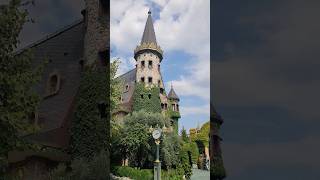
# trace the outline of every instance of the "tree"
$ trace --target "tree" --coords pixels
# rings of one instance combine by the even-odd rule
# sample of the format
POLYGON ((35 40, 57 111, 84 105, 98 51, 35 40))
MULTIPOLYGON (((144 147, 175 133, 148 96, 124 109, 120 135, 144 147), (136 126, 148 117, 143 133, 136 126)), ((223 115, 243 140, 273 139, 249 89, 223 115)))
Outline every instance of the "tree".
POLYGON ((117 109, 120 103, 119 97, 121 96, 121 85, 122 85, 120 81, 116 78, 116 74, 118 70, 120 62, 119 59, 117 59, 112 62, 111 61, 110 68, 110 112, 112 112, 116 109, 117 109))
POLYGON ((26 1, 22 3, 18 0, 11 0, 9 4, 0 6, 0 167, 6 162, 8 152, 15 149, 24 149, 28 145, 22 140, 21 135, 32 132, 36 129, 32 121, 32 116, 37 110, 40 99, 39 97, 33 89, 34 85, 40 80, 43 64, 36 67, 32 66, 32 53, 30 49, 17 54, 15 50, 19 42, 18 37, 25 22, 28 21, 27 16, 28 14, 26 10, 18 10, 32 1, 26 1))
POLYGON ((183 129, 181 131, 181 137, 184 142, 189 142, 189 138, 188 138, 185 128, 184 130, 184 126, 183 129))
POLYGON ((155 148, 155 144, 153 139, 149 131, 150 126, 154 127, 157 125, 161 127, 165 126, 169 127, 170 120, 159 113, 149 113, 142 110, 137 112, 133 111, 131 115, 127 115, 124 119, 123 129, 121 131, 121 135, 118 146, 122 147, 119 150, 127 156, 124 158, 129 158, 129 159, 133 166, 141 167, 148 166, 147 164, 154 160, 155 148))

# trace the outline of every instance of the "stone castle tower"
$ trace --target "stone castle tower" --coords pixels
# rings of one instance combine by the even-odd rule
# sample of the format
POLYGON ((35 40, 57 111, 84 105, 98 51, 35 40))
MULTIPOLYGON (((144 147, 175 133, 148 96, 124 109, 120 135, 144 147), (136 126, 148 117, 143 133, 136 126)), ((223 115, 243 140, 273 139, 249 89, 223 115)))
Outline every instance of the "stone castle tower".
POLYGON ((149 10, 146 24, 140 45, 137 46, 134 52, 134 57, 137 61, 136 70, 137 75, 136 76, 136 82, 142 82, 146 84, 146 86, 149 86, 154 85, 160 87, 163 91, 164 87, 163 84, 160 70, 160 66, 162 59, 163 52, 160 47, 157 44, 153 23, 151 15, 151 13, 149 10))
POLYGON ((109 8, 110 2, 106 0, 85 0, 85 5, 86 9, 82 11, 84 18, 85 27, 84 48, 84 65, 87 67, 95 67, 104 61, 109 57, 109 49, 108 51, 109 45, 109 8))
POLYGON ((180 118, 179 107, 179 98, 175 92, 172 86, 169 94, 166 94, 164 83, 162 78, 161 69, 161 64, 163 57, 163 51, 157 42, 151 14, 149 10, 147 19, 141 41, 139 45, 135 48, 134 53, 134 57, 136 61, 136 68, 118 77, 124 82, 123 93, 121 97, 122 104, 122 108, 114 114, 121 118, 128 113, 132 111, 133 100, 133 96, 136 83, 144 83, 145 87, 158 87, 160 91, 159 96, 161 104, 160 104, 162 113, 168 114, 172 121, 172 126, 174 131, 178 132, 178 119, 180 118))

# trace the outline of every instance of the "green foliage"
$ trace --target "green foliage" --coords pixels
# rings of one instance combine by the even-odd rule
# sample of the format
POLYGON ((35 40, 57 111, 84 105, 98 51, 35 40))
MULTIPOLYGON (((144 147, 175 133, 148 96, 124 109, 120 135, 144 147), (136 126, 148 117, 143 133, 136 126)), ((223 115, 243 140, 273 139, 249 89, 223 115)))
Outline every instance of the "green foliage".
POLYGON ((106 72, 101 72, 91 71, 87 70, 82 76, 78 97, 76 107, 75 117, 73 120, 71 128, 71 152, 73 158, 86 157, 90 157, 102 150, 107 150, 108 145, 109 133, 109 124, 106 119, 102 119, 99 111, 97 105, 98 102, 103 101, 108 102, 107 98, 109 90, 106 72))
POLYGON ((162 166, 166 168, 167 170, 178 165, 179 164, 179 160, 177 152, 179 152, 180 148, 178 135, 176 133, 172 132, 167 134, 166 134, 163 136, 160 148, 160 158, 162 162, 162 166))
MULTIPOLYGON (((18 0, 11 0, 8 5, 1 5, 0 10, 0 166, 3 167, 7 164, 7 153, 14 149, 25 149, 28 145, 19 137, 23 134, 34 132, 37 128, 29 121, 31 116, 36 110, 40 100, 39 96, 33 91, 33 87, 40 79, 43 66, 42 64, 36 67, 31 63, 32 59, 32 54, 31 50, 24 51, 18 55, 15 53, 15 49, 19 43, 18 37, 23 25, 27 20, 28 12, 19 10, 24 5, 18 0)), ((2 173, 2 168, 0 174, 2 173)))
POLYGON ((224 167, 222 158, 220 157, 214 157, 213 162, 210 163, 210 176, 216 179, 222 179, 226 177, 226 172, 224 167))
POLYGON ((124 120, 123 128, 121 129, 120 136, 118 143, 118 145, 113 145, 121 148, 116 149, 123 153, 129 158, 132 165, 142 168, 146 162, 152 162, 155 149, 154 146, 154 142, 152 137, 149 131, 150 126, 154 127, 158 124, 161 128, 164 125, 169 126, 170 120, 166 118, 160 113, 149 113, 142 110, 138 112, 133 112, 132 114, 125 117, 124 120))
POLYGON ((199 155, 199 150, 197 144, 195 142, 191 142, 190 145, 190 149, 192 162, 193 164, 197 164, 198 159, 199 155))
MULTIPOLYGON (((141 169, 123 166, 115 166, 117 167, 113 167, 112 170, 111 170, 114 175, 122 177, 127 177, 131 178, 135 180, 153 180, 153 169, 141 169)), ((171 169, 169 170, 161 170, 161 179, 166 180, 180 180, 182 179, 182 175, 176 170, 175 169, 171 169)))
POLYGON ((112 112, 116 109, 117 109, 120 103, 119 97, 121 96, 121 90, 122 85, 119 79, 115 78, 120 62, 119 60, 114 60, 116 61, 111 62, 110 67, 110 112, 112 112))
POLYGON ((191 179, 190 178, 192 174, 192 167, 190 163, 189 157, 189 153, 190 147, 188 143, 182 143, 182 145, 179 154, 180 162, 177 168, 180 173, 184 174, 187 179, 191 179))
POLYGON ((153 170, 151 169, 141 169, 124 166, 115 166, 117 167, 113 167, 111 171, 114 175, 122 177, 127 177, 131 178, 135 180, 153 180, 153 170))
POLYGON ((159 87, 154 86, 150 87, 145 87, 145 84, 143 83, 136 83, 133 98, 133 111, 138 111, 143 110, 147 112, 161 113, 161 106, 160 97, 159 95, 160 91, 159 87))
POLYGON ((108 161, 109 157, 105 151, 101 151, 100 153, 96 155, 91 159, 79 158, 81 159, 76 159, 72 161, 70 166, 70 170, 68 170, 68 167, 64 164, 59 164, 58 167, 51 171, 49 177, 50 180, 97 180, 95 179, 105 180, 109 179, 109 174, 107 169, 108 169, 110 165, 109 165, 108 161))
POLYGON ((187 142, 185 143, 190 142, 189 138, 188 137, 185 129, 183 128, 181 131, 181 135, 182 141, 187 142))

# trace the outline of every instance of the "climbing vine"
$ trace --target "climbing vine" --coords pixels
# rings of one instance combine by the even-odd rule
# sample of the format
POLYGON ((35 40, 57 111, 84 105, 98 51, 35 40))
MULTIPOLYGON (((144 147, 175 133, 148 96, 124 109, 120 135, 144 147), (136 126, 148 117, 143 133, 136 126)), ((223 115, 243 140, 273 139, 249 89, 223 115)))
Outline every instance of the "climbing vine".
POLYGON ((108 142, 109 123, 104 119, 101 118, 99 110, 97 106, 97 102, 103 101, 107 102, 108 88, 108 77, 105 72, 99 72, 87 70, 83 75, 81 80, 76 107, 75 116, 72 123, 71 130, 71 153, 73 158, 86 157, 92 157, 93 155, 98 153, 102 150, 106 150, 108 142))
POLYGON ((138 111, 143 110, 147 112, 161 113, 161 104, 159 95, 160 91, 159 87, 144 87, 146 86, 142 83, 136 83, 136 86, 134 91, 133 100, 133 111, 138 111))

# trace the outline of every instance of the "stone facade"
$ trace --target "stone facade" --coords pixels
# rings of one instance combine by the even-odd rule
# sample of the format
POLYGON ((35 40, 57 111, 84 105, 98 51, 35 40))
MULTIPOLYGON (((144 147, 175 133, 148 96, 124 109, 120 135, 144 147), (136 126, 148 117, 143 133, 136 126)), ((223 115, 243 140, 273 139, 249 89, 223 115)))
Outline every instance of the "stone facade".
POLYGON ((108 49, 109 43, 109 16, 108 18, 109 11, 109 7, 106 7, 102 0, 85 0, 86 8, 83 12, 85 24, 86 31, 84 41, 84 57, 85 65, 90 67, 95 66, 97 62, 99 62, 102 53, 108 49))

